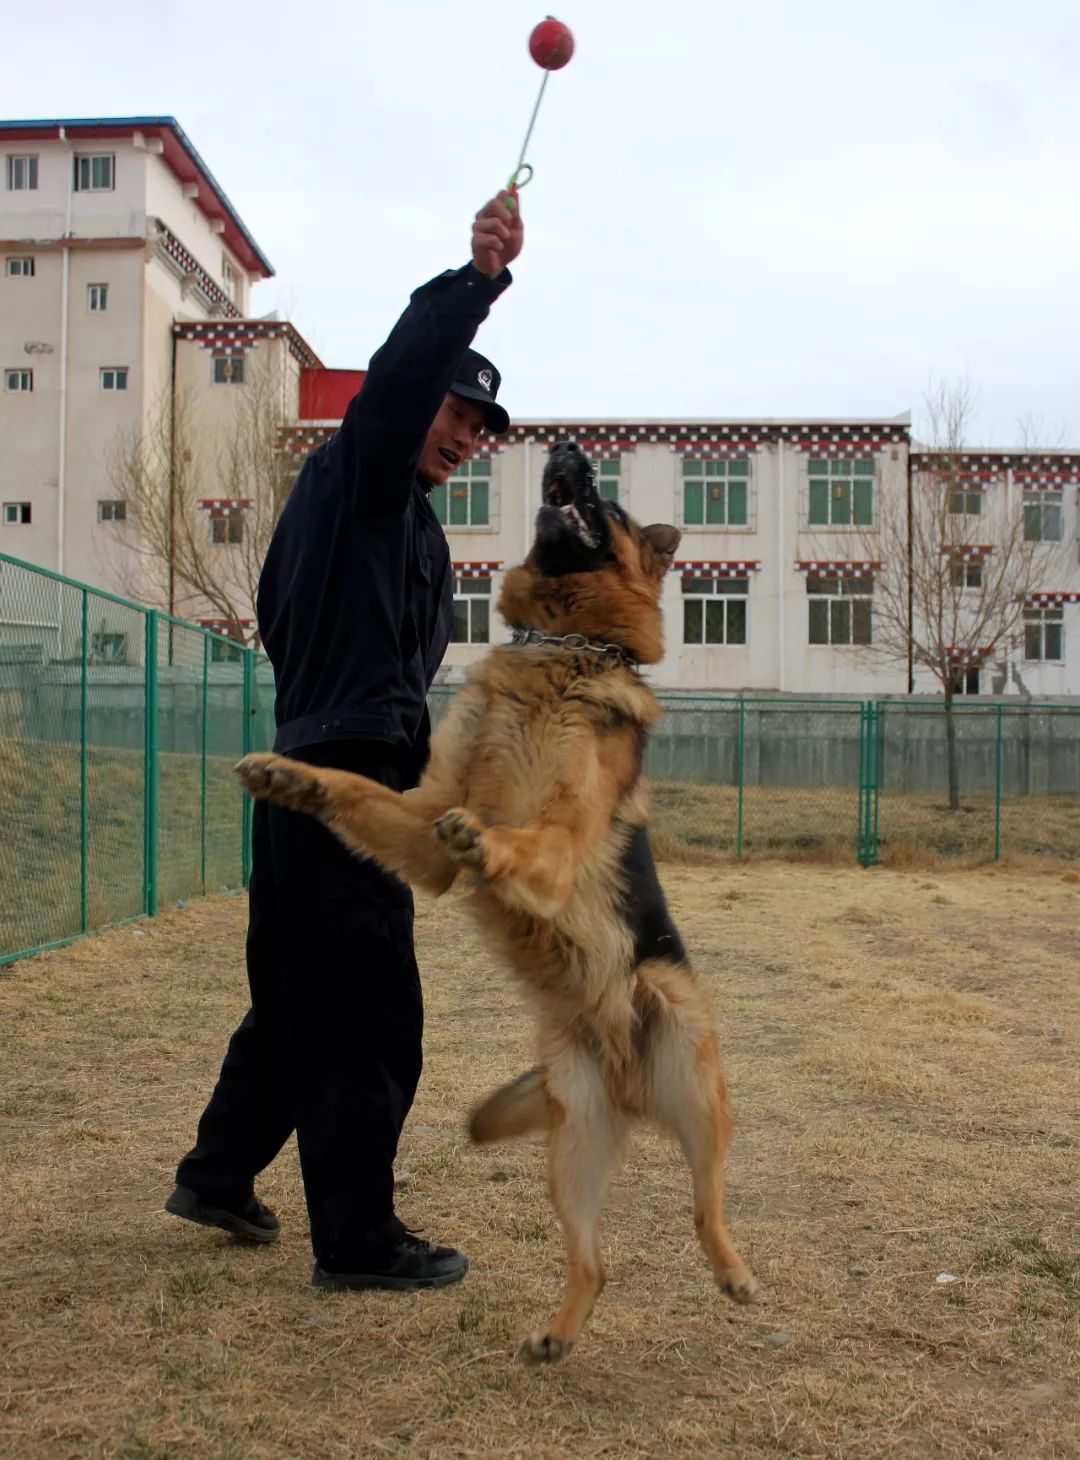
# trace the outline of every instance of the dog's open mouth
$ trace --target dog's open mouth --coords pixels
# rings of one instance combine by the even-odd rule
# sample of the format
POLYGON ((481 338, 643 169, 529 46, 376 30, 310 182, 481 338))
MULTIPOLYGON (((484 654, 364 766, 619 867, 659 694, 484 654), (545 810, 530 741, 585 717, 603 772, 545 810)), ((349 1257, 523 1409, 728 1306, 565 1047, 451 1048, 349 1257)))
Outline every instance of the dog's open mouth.
POLYGON ((564 474, 558 473, 544 485, 544 504, 558 509, 564 520, 585 547, 593 548, 597 547, 597 537, 588 525, 575 503, 573 487, 564 474))

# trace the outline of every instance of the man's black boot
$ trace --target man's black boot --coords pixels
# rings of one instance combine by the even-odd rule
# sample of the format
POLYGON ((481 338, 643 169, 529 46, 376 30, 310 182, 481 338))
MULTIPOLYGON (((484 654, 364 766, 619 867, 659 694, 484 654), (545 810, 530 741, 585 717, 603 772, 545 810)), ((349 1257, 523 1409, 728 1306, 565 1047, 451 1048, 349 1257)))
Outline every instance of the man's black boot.
POLYGON ((351 1270, 326 1269, 316 1261, 312 1278, 313 1286, 327 1291, 379 1289, 412 1290, 442 1287, 461 1280, 469 1269, 468 1259, 457 1250, 421 1240, 407 1231, 401 1235, 369 1256, 348 1265, 351 1270))
POLYGON ((245 1203, 234 1206, 221 1205, 201 1197, 194 1190, 177 1185, 165 1202, 164 1209, 171 1214, 204 1226, 221 1229, 244 1241, 266 1243, 275 1241, 279 1237, 280 1225, 275 1215, 252 1195, 245 1203))

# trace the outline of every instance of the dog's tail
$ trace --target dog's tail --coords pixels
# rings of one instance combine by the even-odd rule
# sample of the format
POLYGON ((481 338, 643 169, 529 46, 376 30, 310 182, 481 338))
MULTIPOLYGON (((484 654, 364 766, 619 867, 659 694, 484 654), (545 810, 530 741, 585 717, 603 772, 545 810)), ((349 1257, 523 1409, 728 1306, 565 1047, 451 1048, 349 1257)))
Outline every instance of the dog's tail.
POLYGON ((472 1111, 469 1120, 469 1134, 476 1144, 486 1144, 547 1129, 551 1123, 551 1108, 543 1080, 543 1069, 538 1066, 498 1089, 472 1111))

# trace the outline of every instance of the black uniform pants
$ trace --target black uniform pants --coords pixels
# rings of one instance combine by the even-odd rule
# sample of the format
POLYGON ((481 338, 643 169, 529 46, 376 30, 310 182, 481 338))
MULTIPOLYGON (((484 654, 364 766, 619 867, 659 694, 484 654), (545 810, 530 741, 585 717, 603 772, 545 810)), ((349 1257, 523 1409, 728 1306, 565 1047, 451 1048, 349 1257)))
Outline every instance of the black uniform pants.
MULTIPOLYGON (((243 1203, 252 1193, 254 1178, 274 1158, 295 1128, 316 1260, 342 1271, 402 1230, 393 1214, 393 1165, 401 1132, 422 1070, 422 993, 414 954, 412 894, 403 883, 351 854, 314 818, 259 801, 254 808, 247 961, 252 1007, 231 1038, 216 1087, 198 1126, 196 1145, 178 1166, 177 1182, 223 1204, 243 1203)), ((391 755, 370 743, 336 742, 294 752, 296 759, 358 771, 396 788, 399 772, 391 755)))

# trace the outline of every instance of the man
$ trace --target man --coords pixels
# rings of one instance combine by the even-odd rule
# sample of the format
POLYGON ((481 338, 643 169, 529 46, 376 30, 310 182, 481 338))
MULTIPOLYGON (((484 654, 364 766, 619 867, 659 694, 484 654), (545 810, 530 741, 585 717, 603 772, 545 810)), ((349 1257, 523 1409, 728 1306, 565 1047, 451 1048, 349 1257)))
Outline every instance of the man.
MULTIPOLYGON (((422 996, 413 947, 413 904, 406 885, 351 855, 315 820, 259 801, 254 809, 247 959, 252 1006, 230 1041, 217 1086, 199 1123, 196 1146, 180 1163, 167 1211, 257 1242, 277 1238, 278 1220, 254 1195, 254 1179, 296 1130, 315 1257, 314 1284, 327 1288, 429 1288, 459 1280, 469 1267, 462 1253, 416 1239, 393 1213, 393 1160, 421 1072, 422 996)), ((522 250, 520 210, 504 191, 473 220, 471 263, 420 288, 375 358, 336 435, 311 455, 301 471, 272 538, 260 581, 257 607, 260 636, 276 672, 276 750, 309 762, 360 772, 399 790, 416 784, 427 757, 429 732, 426 696, 450 639, 453 617, 452 571, 446 539, 427 496, 473 454, 484 429, 503 435, 510 421, 496 397, 501 377, 493 365, 468 347, 491 305, 512 281, 507 267, 522 250)))

